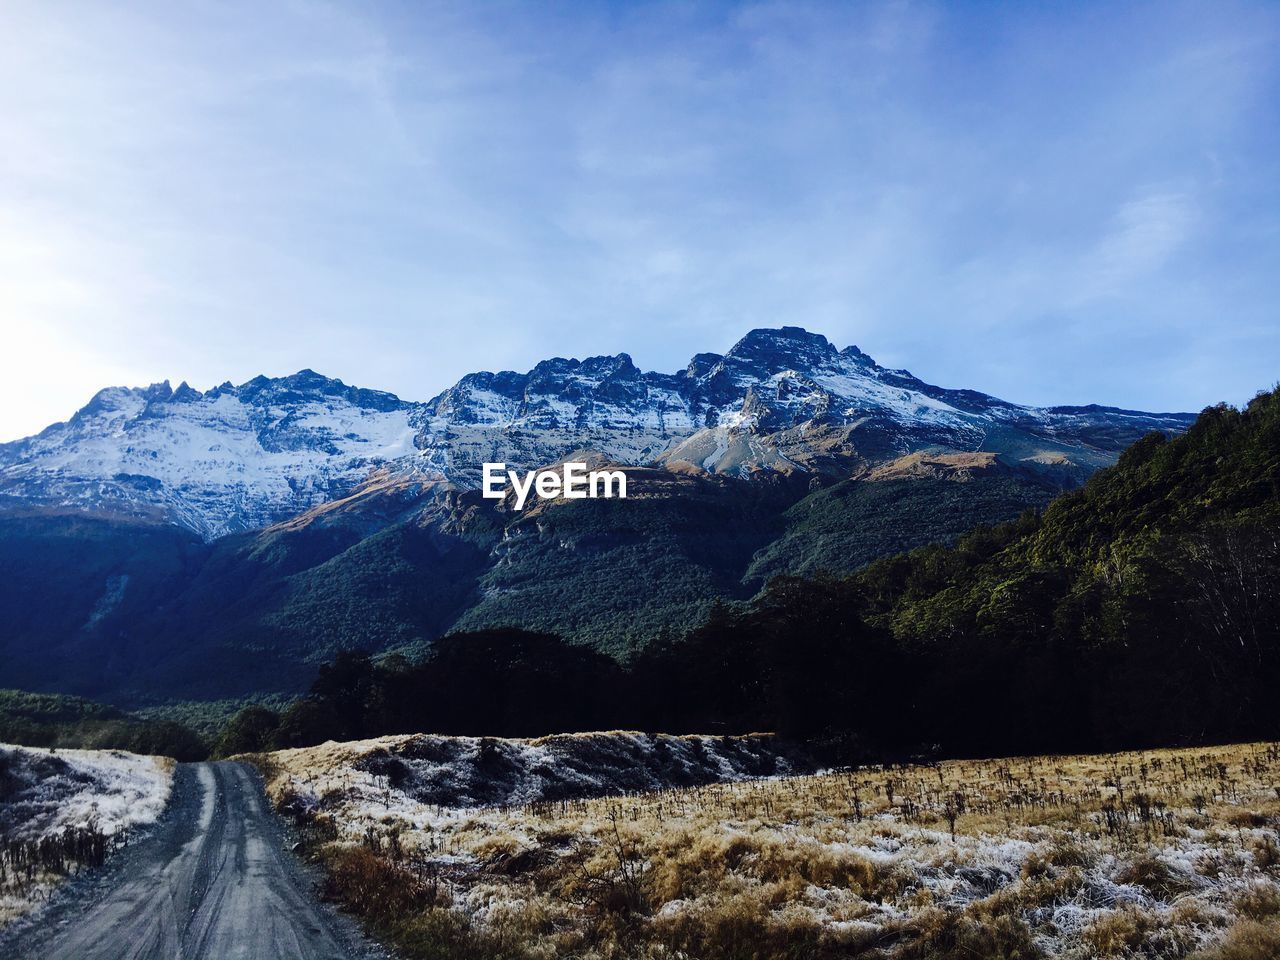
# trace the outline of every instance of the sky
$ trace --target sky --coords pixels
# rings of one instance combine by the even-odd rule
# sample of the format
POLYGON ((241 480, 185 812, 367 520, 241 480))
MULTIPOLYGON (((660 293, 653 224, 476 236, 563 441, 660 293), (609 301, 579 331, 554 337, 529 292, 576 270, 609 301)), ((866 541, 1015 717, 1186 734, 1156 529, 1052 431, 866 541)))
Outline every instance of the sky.
POLYGON ((680 370, 697 351, 723 352, 752 327, 799 325, 940 385, 973 388, 1026 404, 1097 403, 1164 411, 1243 401, 1280 380, 1280 5, 1275 3, 551 3, 88 3, 6 0, 0 14, 0 441, 29 434, 70 415, 103 386, 186 380, 197 388, 308 369, 423 401, 475 369, 527 369, 545 357, 629 353, 642 369, 680 370))

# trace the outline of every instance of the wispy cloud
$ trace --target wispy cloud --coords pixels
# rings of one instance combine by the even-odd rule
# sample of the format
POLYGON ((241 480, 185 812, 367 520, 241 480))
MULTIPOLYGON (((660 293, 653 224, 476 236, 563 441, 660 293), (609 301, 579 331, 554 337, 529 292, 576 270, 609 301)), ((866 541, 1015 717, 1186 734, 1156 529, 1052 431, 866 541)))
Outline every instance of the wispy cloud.
POLYGON ((1076 298, 1063 300, 1069 305, 1082 306, 1097 298, 1126 294, 1136 281, 1146 279, 1162 270, 1173 256, 1190 238, 1195 218, 1194 197, 1182 192, 1145 192, 1139 196, 1122 204, 1095 248, 1086 255, 1076 283, 1076 298))
POLYGON ((478 366, 524 367, 546 355, 630 351, 643 366, 674 369, 696 350, 725 348, 751 324, 801 323, 933 379, 1036 402, 1097 401, 1188 408, 1266 385, 1280 349, 1273 264, 1280 256, 1279 11, 1257 4, 992 8, 926 3, 523 5, 101 5, 12 2, 0 13, 0 307, 20 349, 0 352, 0 436, 19 436, 67 414, 106 381, 174 378, 202 385, 307 367, 423 399, 478 366))

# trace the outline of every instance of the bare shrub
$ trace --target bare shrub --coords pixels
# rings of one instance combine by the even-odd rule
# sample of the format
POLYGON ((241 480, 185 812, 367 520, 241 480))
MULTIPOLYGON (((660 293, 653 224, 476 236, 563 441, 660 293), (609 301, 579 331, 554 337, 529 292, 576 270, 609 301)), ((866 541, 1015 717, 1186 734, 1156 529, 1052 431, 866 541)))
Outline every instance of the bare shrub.
POLYGON ((327 870, 323 891, 328 898, 342 902, 375 926, 398 920, 415 910, 439 905, 439 890, 426 883, 416 874, 404 866, 394 863, 365 846, 334 847, 327 852, 326 861, 327 870))
POLYGON ((1268 834, 1251 842, 1250 847, 1254 859, 1259 868, 1264 870, 1273 871, 1280 867, 1280 846, 1277 842, 1275 836, 1268 834))

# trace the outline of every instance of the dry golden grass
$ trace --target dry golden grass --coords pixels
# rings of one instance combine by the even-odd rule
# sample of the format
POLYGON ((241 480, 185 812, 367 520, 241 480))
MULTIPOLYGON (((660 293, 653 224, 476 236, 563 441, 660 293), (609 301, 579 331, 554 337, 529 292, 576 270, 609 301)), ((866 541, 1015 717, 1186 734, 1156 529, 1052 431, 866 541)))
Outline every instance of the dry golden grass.
POLYGON ((390 866, 410 901, 397 900, 396 919, 361 911, 408 956, 555 956, 732 958, 876 956, 890 958, 1082 957, 1275 957, 1280 922, 1280 744, 1261 744, 1116 754, 944 762, 940 765, 866 769, 502 809, 451 809, 426 806, 353 766, 365 745, 331 745, 273 755, 270 786, 274 799, 301 814, 333 867, 333 895, 356 904, 369 893, 374 861, 390 866))

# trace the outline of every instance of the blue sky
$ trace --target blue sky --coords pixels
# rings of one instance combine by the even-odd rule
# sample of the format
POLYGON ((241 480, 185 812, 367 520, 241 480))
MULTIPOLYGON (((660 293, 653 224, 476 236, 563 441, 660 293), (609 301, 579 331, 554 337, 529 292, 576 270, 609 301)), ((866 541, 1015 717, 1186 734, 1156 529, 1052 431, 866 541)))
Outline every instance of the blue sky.
POLYGON ((23 435, 70 414, 102 385, 186 379, 198 387, 307 368, 423 400, 475 368, 527 368, 545 356, 629 352, 644 369, 678 370, 695 351, 722 351, 750 327, 799 324, 929 380, 1033 403, 1097 402, 1151 409, 1195 409, 1221 399, 1240 402, 1280 378, 1280 4, 1030 4, 566 4, 84 3, 10 0, 0 8, 0 309, 7 347, 0 355, 0 440, 23 435))

